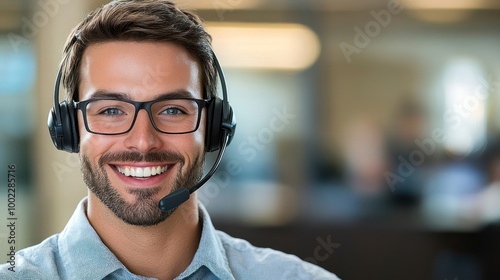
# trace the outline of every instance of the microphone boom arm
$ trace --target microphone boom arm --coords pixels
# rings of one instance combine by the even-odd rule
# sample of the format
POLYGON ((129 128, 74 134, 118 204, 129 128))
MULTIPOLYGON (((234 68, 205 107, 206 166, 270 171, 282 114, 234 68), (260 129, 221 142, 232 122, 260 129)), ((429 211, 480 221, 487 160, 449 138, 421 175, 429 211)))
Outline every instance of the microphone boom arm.
POLYGON ((183 187, 162 198, 159 202, 159 207, 162 212, 166 212, 170 211, 174 209, 189 199, 190 195, 197 190, 207 182, 214 174, 219 166, 221 162, 227 146, 230 137, 229 133, 225 130, 223 130, 224 136, 224 142, 212 167, 208 173, 195 185, 190 189, 183 187))

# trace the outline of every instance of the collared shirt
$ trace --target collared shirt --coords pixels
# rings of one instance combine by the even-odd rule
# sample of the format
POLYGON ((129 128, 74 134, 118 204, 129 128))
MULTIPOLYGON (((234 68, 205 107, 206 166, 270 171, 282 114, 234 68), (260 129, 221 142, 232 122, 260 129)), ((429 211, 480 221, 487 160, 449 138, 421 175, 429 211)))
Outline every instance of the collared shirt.
MULTIPOLYGON (((87 199, 82 199, 63 231, 48 238, 39 244, 19 251, 16 255, 14 273, 7 268, 11 267, 10 263, 0 265, 0 279, 84 279, 154 279, 135 275, 129 271, 104 244, 89 222, 86 216, 87 199)), ((308 279, 338 279, 336 276, 319 267, 303 261, 297 257, 267 248, 258 248, 243 240, 235 238, 215 229, 205 208, 200 204, 200 218, 203 224, 200 243, 193 259, 189 266, 176 279, 308 279)))

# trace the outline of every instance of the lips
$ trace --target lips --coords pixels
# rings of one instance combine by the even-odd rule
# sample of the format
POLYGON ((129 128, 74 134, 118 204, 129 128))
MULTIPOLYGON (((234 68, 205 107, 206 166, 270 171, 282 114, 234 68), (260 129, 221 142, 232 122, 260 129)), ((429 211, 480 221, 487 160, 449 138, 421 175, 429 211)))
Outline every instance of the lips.
POLYGON ((148 178, 162 174, 168 170, 168 166, 164 165, 166 166, 148 166, 144 167, 130 166, 116 166, 116 170, 120 173, 128 177, 148 178))

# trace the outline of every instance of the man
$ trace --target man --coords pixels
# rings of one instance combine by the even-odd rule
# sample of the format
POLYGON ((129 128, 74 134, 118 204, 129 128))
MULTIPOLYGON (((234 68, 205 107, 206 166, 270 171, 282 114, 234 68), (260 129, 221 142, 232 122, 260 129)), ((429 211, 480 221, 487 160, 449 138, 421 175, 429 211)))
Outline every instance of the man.
MULTIPOLYGON (((335 275, 295 257, 269 249, 256 248, 244 241, 215 230, 205 209, 197 201, 195 192, 183 203, 162 211, 158 207, 160 200, 174 191, 196 185, 202 177, 207 142, 206 135, 211 123, 209 109, 215 96, 217 73, 208 35, 195 14, 181 10, 168 0, 116 0, 91 13, 72 31, 66 44, 62 67, 62 80, 71 101, 55 111, 75 112, 78 147, 69 149, 79 153, 83 178, 89 190, 88 197, 81 201, 64 230, 35 246, 19 251, 16 256, 16 272, 8 271, 8 264, 0 268, 0 279, 270 279, 337 279, 335 275)), ((55 118, 64 112, 53 113, 55 118)))

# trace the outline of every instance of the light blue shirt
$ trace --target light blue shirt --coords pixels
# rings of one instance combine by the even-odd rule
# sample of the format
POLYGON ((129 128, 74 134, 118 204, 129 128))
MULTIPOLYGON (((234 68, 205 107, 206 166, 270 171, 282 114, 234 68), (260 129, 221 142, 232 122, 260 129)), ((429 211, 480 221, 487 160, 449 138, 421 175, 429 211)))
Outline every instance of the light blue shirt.
MULTIPOLYGON (((15 273, 7 269, 11 267, 8 263, 0 265, 0 279, 76 279, 80 280, 95 279, 153 279, 132 274, 103 243, 89 222, 86 216, 87 199, 82 199, 63 231, 50 237, 39 244, 19 251, 16 255, 15 273)), ((253 246, 245 240, 235 238, 215 229, 205 208, 200 204, 200 217, 203 223, 201 239, 198 249, 190 265, 176 279, 315 279, 338 279, 335 275, 317 266, 301 260, 297 257, 267 248, 258 248, 253 246)))

